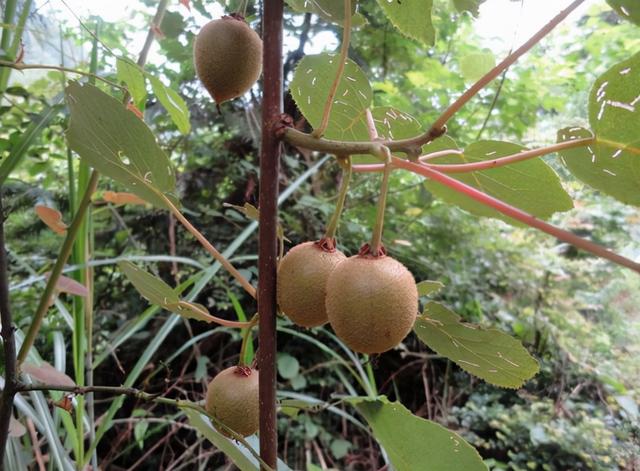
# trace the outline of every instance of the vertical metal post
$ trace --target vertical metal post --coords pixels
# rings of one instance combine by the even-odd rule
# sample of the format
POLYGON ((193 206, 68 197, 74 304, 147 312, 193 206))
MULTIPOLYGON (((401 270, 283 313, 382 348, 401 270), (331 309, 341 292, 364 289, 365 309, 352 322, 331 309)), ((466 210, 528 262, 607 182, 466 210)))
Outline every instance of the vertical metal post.
POLYGON ((274 126, 278 121, 282 112, 282 80, 283 0, 264 0, 262 40, 264 44, 263 51, 262 143, 260 157, 259 206, 260 211, 259 230, 259 252, 258 309, 260 317, 259 326, 259 366, 260 372, 259 383, 260 405, 260 453, 264 462, 276 470, 277 456, 276 394, 276 280, 277 258, 277 207, 280 147, 280 142, 274 132, 274 126))

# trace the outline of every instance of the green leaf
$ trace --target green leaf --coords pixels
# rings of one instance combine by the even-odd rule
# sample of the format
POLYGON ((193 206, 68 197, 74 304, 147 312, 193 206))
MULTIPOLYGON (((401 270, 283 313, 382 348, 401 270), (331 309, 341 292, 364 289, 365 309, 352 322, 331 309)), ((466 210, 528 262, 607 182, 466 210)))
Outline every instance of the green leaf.
POLYGON ((118 265, 120 269, 143 297, 152 303, 164 307, 171 305, 177 305, 180 301, 178 294, 174 290, 174 289, 163 281, 128 261, 119 261, 118 265))
POLYGON ((144 110, 147 93, 145 85, 145 80, 143 72, 140 67, 127 59, 123 58, 118 58, 116 63, 118 80, 125 83, 129 92, 133 99, 134 103, 140 110, 144 110))
POLYGON ((460 59, 460 68, 463 78, 468 82, 475 82, 482 77, 488 72, 495 67, 496 63, 495 57, 493 53, 489 51, 484 52, 479 52, 466 55, 460 59))
MULTIPOLYGON (((450 176, 520 209, 545 220, 555 212, 570 210, 573 206, 572 200, 563 188, 558 177, 552 169, 540 159, 536 158, 501 167, 469 173, 450 174, 450 176)), ((454 164, 480 162, 510 155, 525 150, 522 146, 513 143, 497 141, 480 141, 470 145, 462 155, 453 155, 431 159, 428 163, 441 164, 454 164)), ((500 219, 513 225, 522 226, 522 224, 482 204, 435 181, 427 180, 424 184, 430 192, 448 202, 455 204, 476 215, 500 219)))
POLYGON ((607 2, 621 17, 626 19, 640 26, 640 3, 636 0, 607 0, 607 2))
MULTIPOLYGON (((615 198, 624 203, 640 206, 640 155, 631 148, 622 149, 597 143, 589 146, 565 150, 559 152, 563 163, 575 177, 594 188, 603 192, 615 198)), ((560 129, 558 133, 558 143, 576 139, 594 137, 590 130, 578 127, 560 129)))
POLYGON ((431 12, 433 4, 433 0, 402 0, 400 1, 378 0, 378 3, 392 24, 402 33, 408 37, 416 40, 427 46, 432 46, 435 41, 435 30, 432 23, 431 12))
POLYGON ((426 306, 422 317, 418 318, 414 330, 420 339, 428 346, 439 354, 448 358, 466 371, 492 384, 507 388, 517 388, 537 373, 539 369, 538 363, 527 351, 518 340, 496 329, 486 329, 460 321, 460 317, 439 303, 429 302, 426 306))
POLYGON ((146 124, 119 102, 96 87, 89 84, 82 85, 74 81, 65 89, 71 116, 67 137, 70 148, 79 154, 82 159, 101 173, 117 181, 139 197, 158 207, 166 207, 165 201, 156 193, 162 193, 176 204, 175 191, 175 173, 167 156, 158 145, 153 134, 146 124))
POLYGON ((195 410, 184 408, 183 410, 191 425, 217 448, 223 452, 241 471, 258 471, 259 467, 257 462, 241 444, 237 444, 233 441, 223 435, 212 427, 207 419, 205 422, 204 417, 195 410))
POLYGON ((51 122, 61 110, 61 105, 58 103, 47 107, 37 115, 32 118, 30 123, 26 130, 20 135, 19 140, 12 145, 8 156, 1 161, 0 168, 0 185, 1 187, 9 176, 27 154, 30 147, 36 142, 43 130, 47 128, 51 122))
POLYGON ((598 139, 611 141, 617 145, 624 146, 639 142, 638 129, 640 129, 640 97, 638 86, 640 79, 640 52, 629 59, 615 65, 597 79, 590 93, 589 106, 589 120, 593 131, 598 139))
MULTIPOLYGON (((294 10, 301 13, 312 13, 320 17, 329 22, 342 26, 344 21, 344 0, 286 0, 286 3, 294 10)), ((367 23, 363 15, 356 13, 357 1, 351 1, 352 13, 351 23, 353 27, 358 27, 367 23)))
POLYGON ((157 78, 151 75, 147 74, 152 86, 153 91, 162 105, 168 112, 172 120, 182 134, 188 134, 190 130, 190 117, 188 109, 182 98, 172 89, 166 86, 157 78))
POLYGON ((277 365, 278 372, 282 378, 287 379, 291 379, 297 376, 299 372, 299 364, 298 360, 294 357, 290 355, 285 353, 278 354, 277 365))
POLYGON ((341 459, 345 457, 348 453, 352 446, 352 443, 343 439, 336 439, 331 442, 330 448, 331 452, 335 459, 341 459))
POLYGON ((419 296, 430 296, 437 293, 446 286, 442 282, 436 281, 425 280, 416 284, 419 296))
POLYGON ((415 416, 399 402, 390 402, 386 397, 382 396, 376 399, 360 397, 348 399, 365 418, 371 427, 375 437, 388 454, 395 471, 449 471, 453 470, 476 471, 487 471, 486 467, 477 451, 459 435, 434 422, 415 416))
POLYGON ((141 420, 136 423, 134 430, 134 437, 136 442, 141 450, 144 448, 144 440, 150 423, 146 420, 141 420))
MULTIPOLYGON (((331 139, 350 140, 358 140, 363 136, 368 136, 366 121, 366 111, 372 100, 372 91, 366 75, 353 61, 347 59, 342 77, 338 87, 331 113, 328 127, 324 136, 331 139)), ((314 128, 320 125, 322 119, 325 103, 337 72, 339 55, 325 53, 316 55, 308 55, 303 58, 296 69, 290 88, 293 98, 305 117, 314 128)))
POLYGON ((458 12, 463 12, 467 11, 471 13, 474 17, 478 17, 479 13, 479 8, 480 4, 486 0, 453 0, 454 6, 458 12))
MULTIPOLYGON (((597 79, 591 91, 589 105, 589 120, 597 142, 589 146, 567 150, 560 152, 564 163, 576 177, 591 186, 625 203, 640 206, 640 136, 637 131, 640 127, 640 95, 637 85, 640 81, 640 53, 614 66, 597 79)), ((591 131, 576 127, 563 129, 558 132, 558 141, 561 142, 583 137, 592 137, 591 131)))

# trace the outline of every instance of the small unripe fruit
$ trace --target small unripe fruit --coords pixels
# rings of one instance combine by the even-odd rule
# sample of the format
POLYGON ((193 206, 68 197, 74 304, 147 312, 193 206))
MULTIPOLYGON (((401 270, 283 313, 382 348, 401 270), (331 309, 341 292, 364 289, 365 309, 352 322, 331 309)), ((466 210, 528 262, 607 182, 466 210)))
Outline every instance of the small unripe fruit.
POLYGON ((199 32, 194 43, 194 62, 198 77, 217 104, 239 97, 251 88, 260 76, 262 69, 262 52, 263 44, 261 39, 241 17, 226 16, 221 19, 210 21, 199 32))
POLYGON ((346 256, 338 250, 329 251, 322 248, 321 244, 314 242, 305 242, 294 247, 283 257, 278 268, 277 297, 279 306, 283 313, 296 324, 305 327, 313 327, 325 324, 328 320, 325 307, 326 287, 327 278, 336 265, 346 260, 346 256))
MULTIPOLYGON (((208 385, 206 395, 206 411, 231 430, 245 437, 256 433, 259 427, 259 398, 258 389, 259 375, 258 370, 247 367, 234 366, 226 369, 217 374, 208 385)), ((227 431, 221 428, 218 430, 225 435, 230 436, 227 431)))
POLYGON ((327 283, 326 307, 329 321, 338 337, 353 350, 361 353, 372 354, 384 352, 399 344, 411 330, 415 321, 418 309, 418 294, 414 278, 404 265, 389 256, 377 257, 358 255, 349 258, 342 263, 330 274, 327 283))

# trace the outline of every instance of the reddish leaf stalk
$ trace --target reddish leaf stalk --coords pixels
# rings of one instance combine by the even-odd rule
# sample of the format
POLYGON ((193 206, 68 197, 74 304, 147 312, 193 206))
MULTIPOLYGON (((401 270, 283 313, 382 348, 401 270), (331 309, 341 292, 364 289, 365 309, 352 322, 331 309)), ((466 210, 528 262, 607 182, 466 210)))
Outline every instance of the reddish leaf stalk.
POLYGON ((265 0, 263 20, 263 41, 266 46, 263 50, 263 72, 262 141, 260 160, 259 207, 260 211, 259 228, 259 256, 258 265, 259 359, 260 447, 260 455, 266 464, 275 469, 277 464, 276 389, 276 288, 277 256, 278 252, 277 227, 277 206, 279 165, 281 144, 275 132, 282 112, 282 88, 283 0, 265 0))
POLYGON ((442 173, 426 166, 394 157, 393 162, 396 167, 405 169, 429 178, 473 199, 529 226, 538 229, 572 245, 640 273, 640 264, 617 254, 599 245, 578 236, 568 231, 563 230, 547 223, 525 212, 442 173))

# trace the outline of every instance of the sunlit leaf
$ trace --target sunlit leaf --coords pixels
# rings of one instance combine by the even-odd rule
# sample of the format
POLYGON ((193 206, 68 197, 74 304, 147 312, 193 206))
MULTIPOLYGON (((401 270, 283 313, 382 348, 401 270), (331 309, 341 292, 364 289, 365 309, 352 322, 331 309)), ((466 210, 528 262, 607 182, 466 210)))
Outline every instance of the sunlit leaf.
POLYGON ((144 73, 138 65, 127 59, 123 58, 118 58, 116 62, 117 76, 119 80, 125 83, 134 103, 140 110, 144 109, 147 93, 145 83, 144 73))
POLYGON ((177 306, 180 301, 178 294, 174 290, 174 289, 163 281, 149 273, 139 268, 132 263, 127 261, 119 261, 118 265, 120 269, 143 297, 152 303, 164 307, 172 305, 177 306))
POLYGON ((387 453, 395 471, 416 471, 420 470, 439 471, 463 470, 468 471, 487 471, 486 467, 477 451, 459 435, 434 422, 415 416, 399 402, 390 402, 385 396, 375 398, 360 397, 348 399, 365 418, 371 427, 375 437, 387 453))
POLYGON ((172 120, 182 134, 186 134, 189 133, 191 127, 190 122, 190 116, 189 111, 183 99, 172 89, 166 86, 157 78, 148 74, 152 87, 154 93, 162 105, 168 112, 172 120))
MULTIPOLYGON (((311 13, 315 14, 329 22, 342 26, 344 21, 344 0, 286 0, 286 3, 294 10, 301 13, 311 13)), ((352 0, 351 4, 352 14, 351 24, 355 27, 361 26, 366 23, 365 18, 356 12, 357 1, 352 0)))
MULTIPOLYGON (((570 210, 573 206, 572 200, 563 188, 557 174, 540 159, 536 158, 501 167, 469 173, 452 173, 450 176, 520 209, 544 219, 557 212, 570 210)), ((527 149, 514 143, 495 141, 479 141, 466 148, 463 155, 453 155, 432 159, 427 162, 437 164, 455 164, 480 162, 518 153, 527 149)), ((476 215, 500 219, 511 224, 522 226, 522 224, 482 204, 435 181, 427 180, 424 184, 430 192, 448 202, 455 204, 476 215)))
MULTIPOLYGON (((359 140, 363 135, 367 137, 366 111, 372 100, 372 91, 366 75, 354 62, 348 59, 345 65, 344 71, 335 96, 328 127, 325 133, 325 137, 333 139, 350 140, 359 140)), ((317 55, 307 55, 300 62, 295 71, 294 77, 290 85, 291 94, 305 117, 314 128, 320 125, 326 100, 337 72, 339 55, 326 53, 317 55)))
POLYGON ((489 51, 479 52, 466 55, 460 59, 460 70, 464 78, 468 82, 474 82, 482 77, 494 67, 495 67, 496 63, 495 57, 493 53, 489 51))
POLYGON ((640 25, 640 2, 637 0, 607 0, 607 2, 611 7, 615 9, 618 14, 622 17, 636 24, 640 25))
POLYGON ((640 53, 631 58, 614 66, 597 79, 591 92, 589 106, 589 118, 593 132, 579 127, 561 129, 558 133, 558 141, 562 142, 579 138, 595 136, 596 142, 588 146, 571 149, 560 152, 563 162, 576 177, 591 186, 627 204, 640 205, 640 136, 638 132, 640 125, 640 53))
POLYGON ((116 180, 136 195, 158 207, 166 207, 165 201, 158 195, 158 191, 177 204, 175 197, 175 174, 167 156, 158 145, 152 131, 122 104, 96 87, 89 84, 82 85, 77 82, 71 82, 66 90, 67 101, 71 112, 70 123, 67 136, 70 148, 76 152, 92 166, 105 175, 116 180))
POLYGON ((433 4, 433 0, 404 0, 398 1, 378 0, 378 3, 393 25, 402 33, 408 37, 416 40, 427 46, 433 45, 435 40, 435 30, 432 23, 431 12, 433 4))
POLYGON ((29 363, 26 363, 21 366, 21 371, 31 376, 31 378, 41 383, 46 384, 65 386, 73 387, 76 386, 75 382, 67 375, 63 372, 59 371, 47 362, 41 362, 40 366, 29 363))
MULTIPOLYGON (((561 160, 574 176, 590 186, 607 194, 625 203, 640 206, 640 154, 633 151, 633 147, 620 148, 596 143, 588 146, 560 151, 561 160)), ((576 127, 562 129, 558 131, 558 143, 576 139, 593 137, 592 132, 587 129, 576 127)))
POLYGON ((61 235, 65 234, 68 226, 62 221, 62 214, 58 210, 42 205, 36 205, 34 209, 39 218, 54 232, 61 235))
POLYGON ((496 329, 485 329, 475 325, 461 322, 460 317, 439 303, 429 302, 425 307, 424 314, 417 319, 414 329, 419 338, 428 346, 439 354, 448 358, 466 371, 492 384, 507 388, 517 388, 537 373, 539 369, 538 363, 527 351, 518 340, 496 329))

